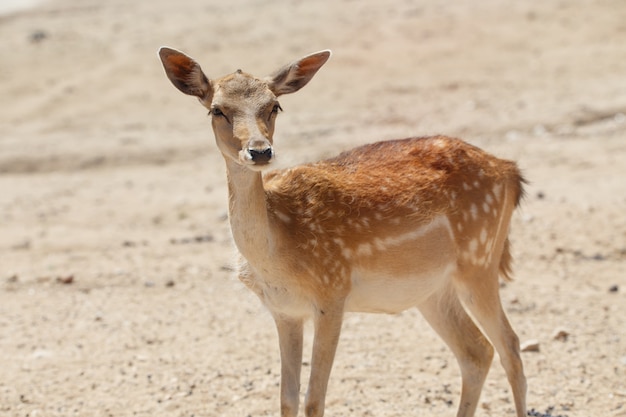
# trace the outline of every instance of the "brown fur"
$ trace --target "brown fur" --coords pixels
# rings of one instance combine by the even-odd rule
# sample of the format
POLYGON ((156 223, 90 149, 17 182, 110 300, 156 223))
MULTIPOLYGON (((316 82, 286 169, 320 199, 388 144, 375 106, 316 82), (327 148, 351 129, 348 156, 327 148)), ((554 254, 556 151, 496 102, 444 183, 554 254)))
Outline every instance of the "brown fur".
MULTIPOLYGON (((401 216, 405 217, 401 228, 414 227, 428 222, 438 215, 444 214, 460 222, 462 217, 459 211, 468 209, 460 205, 451 205, 450 195, 455 192, 460 200, 468 200, 474 193, 483 194, 485 190, 464 190, 463 183, 472 184, 477 180, 488 189, 499 183, 509 190, 510 199, 516 207, 523 193, 523 179, 516 165, 512 162, 497 158, 461 140, 440 136, 380 142, 362 146, 330 159, 286 170, 270 172, 264 178, 270 212, 280 212, 293 218, 294 223, 286 228, 293 231, 302 230, 307 223, 316 220, 327 236, 320 236, 325 240, 341 239, 355 246, 370 239, 372 235, 392 234, 396 232, 389 220, 401 216), (368 228, 350 229, 345 226, 347 220, 368 217, 373 219, 368 228), (392 177, 393 182, 385 182, 392 177)), ((507 238, 500 260, 499 269, 503 278, 510 281, 512 257, 507 238)), ((304 251, 312 249, 306 246, 307 235, 297 234, 291 237, 295 247, 304 251)), ((329 252, 337 253, 339 249, 332 244, 329 252)), ((485 216, 481 209, 481 218, 485 216)))

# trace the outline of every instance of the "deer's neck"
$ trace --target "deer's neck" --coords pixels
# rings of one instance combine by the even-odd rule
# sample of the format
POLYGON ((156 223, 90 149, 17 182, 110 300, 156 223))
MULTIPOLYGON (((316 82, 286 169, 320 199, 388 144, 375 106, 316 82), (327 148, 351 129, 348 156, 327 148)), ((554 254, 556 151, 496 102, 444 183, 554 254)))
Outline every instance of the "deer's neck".
POLYGON ((229 217, 234 241, 239 251, 250 263, 255 264, 271 259, 272 241, 265 193, 261 173, 247 169, 233 162, 226 160, 229 195, 229 217))

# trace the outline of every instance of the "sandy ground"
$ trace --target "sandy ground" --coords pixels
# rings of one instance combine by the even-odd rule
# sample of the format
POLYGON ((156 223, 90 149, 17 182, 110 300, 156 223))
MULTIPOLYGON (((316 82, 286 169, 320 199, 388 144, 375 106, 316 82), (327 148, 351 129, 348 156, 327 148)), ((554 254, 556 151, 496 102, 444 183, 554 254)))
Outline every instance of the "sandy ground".
MULTIPOLYGON (((261 2, 252 0, 206 1, 50 0, 38 6, 0 18, 0 416, 278 416, 278 350, 273 322, 259 302, 232 275, 234 253, 227 222, 224 165, 214 145, 206 112, 192 99, 177 92, 165 78, 155 52, 164 43, 195 56, 210 76, 220 76, 239 68, 261 75, 307 53, 330 47, 335 55, 304 91, 284 98, 275 141, 281 167, 318 159, 359 144, 382 139, 439 133, 461 137, 500 156, 517 160, 531 183, 523 207, 515 215, 512 229, 517 279, 501 289, 505 307, 523 342, 538 340, 540 351, 523 353, 529 386, 528 407, 566 416, 626 416, 626 6, 619 0, 516 2, 489 0, 475 2, 399 1, 392 6, 380 1, 261 2), (553 338, 560 328, 568 333, 567 338, 553 338)), ((415 310, 395 316, 354 314, 347 316, 327 399, 327 416, 454 416, 461 386, 455 359, 415 310)), ((482 395, 478 416, 513 416, 511 393, 500 365, 495 361, 482 395)), ((310 350, 310 328, 305 349, 310 350)))

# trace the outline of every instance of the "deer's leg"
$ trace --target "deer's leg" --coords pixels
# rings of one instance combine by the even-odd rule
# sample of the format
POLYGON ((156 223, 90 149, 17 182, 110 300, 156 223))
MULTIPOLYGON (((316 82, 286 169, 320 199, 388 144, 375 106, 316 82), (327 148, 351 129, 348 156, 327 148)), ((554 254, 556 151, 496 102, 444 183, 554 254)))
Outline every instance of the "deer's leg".
POLYGON ((316 306, 314 318, 314 331, 313 350, 311 364, 311 371, 305 404, 305 417, 322 417, 324 413, 325 399, 329 379, 341 330, 344 308, 343 300, 316 306))
POLYGON ((511 387, 515 404, 517 416, 522 417, 526 416, 526 380, 523 369, 520 353, 519 339, 510 324, 502 307, 499 292, 499 284, 497 274, 493 273, 491 277, 483 274, 477 274, 467 280, 462 280, 457 283, 459 296, 465 306, 477 321, 497 351, 511 387))
POLYGON ((461 397, 456 417, 473 417, 478 403, 483 386, 493 358, 493 348, 489 342, 466 312, 453 289, 445 288, 440 292, 430 297, 426 302, 419 306, 420 311, 432 327, 450 348, 457 360, 461 370, 462 382, 461 397))
POLYGON ((303 343, 303 321, 300 319, 294 319, 277 316, 275 316, 275 320, 278 332, 281 362, 281 382, 280 387, 281 417, 296 417, 298 413, 299 401, 300 380, 302 359, 303 343))

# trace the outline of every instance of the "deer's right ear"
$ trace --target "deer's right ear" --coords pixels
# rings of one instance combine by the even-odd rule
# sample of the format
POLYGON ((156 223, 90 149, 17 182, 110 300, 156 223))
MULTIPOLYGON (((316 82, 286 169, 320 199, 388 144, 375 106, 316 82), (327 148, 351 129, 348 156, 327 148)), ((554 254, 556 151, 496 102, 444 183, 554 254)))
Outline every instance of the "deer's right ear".
POLYGON ((159 51, 159 55, 165 70, 167 76, 176 88, 186 94, 198 97, 202 100, 210 99, 213 93, 211 83, 202 70, 200 66, 196 61, 179 51, 166 47, 162 47, 159 51))

